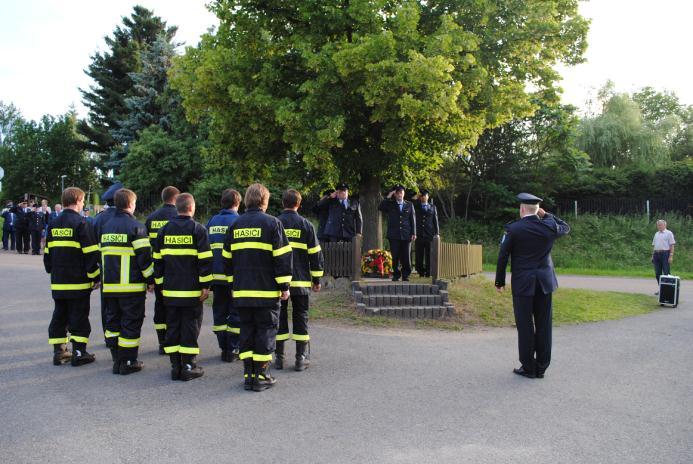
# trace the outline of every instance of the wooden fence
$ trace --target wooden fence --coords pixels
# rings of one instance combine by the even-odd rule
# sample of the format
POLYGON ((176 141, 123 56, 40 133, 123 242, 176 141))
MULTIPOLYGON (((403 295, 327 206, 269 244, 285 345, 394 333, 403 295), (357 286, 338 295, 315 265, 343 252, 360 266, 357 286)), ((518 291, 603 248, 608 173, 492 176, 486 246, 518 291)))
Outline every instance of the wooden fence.
POLYGON ((472 275, 482 272, 482 245, 460 244, 442 242, 439 236, 435 236, 431 245, 431 276, 434 283, 440 278, 451 279, 472 275))
POLYGON ((321 247, 324 255, 325 275, 329 275, 335 277, 348 277, 352 280, 357 280, 361 278, 361 260, 362 236, 356 235, 351 242, 321 242, 321 247))

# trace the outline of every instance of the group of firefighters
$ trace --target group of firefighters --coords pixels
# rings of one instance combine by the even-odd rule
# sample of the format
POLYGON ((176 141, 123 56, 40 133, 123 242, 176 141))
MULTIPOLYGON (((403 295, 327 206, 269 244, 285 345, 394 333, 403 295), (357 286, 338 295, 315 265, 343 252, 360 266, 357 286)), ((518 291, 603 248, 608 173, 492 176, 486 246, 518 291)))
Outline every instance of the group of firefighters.
POLYGON ((53 364, 79 366, 93 362, 96 357, 86 350, 91 329, 89 321, 90 293, 101 287, 101 314, 106 344, 111 352, 114 374, 126 375, 140 371, 143 366, 138 357, 147 291, 155 293, 154 323, 159 342, 159 353, 170 356, 172 380, 186 381, 203 376, 203 370, 196 362, 204 302, 213 291, 213 326, 224 363, 240 359, 244 367, 244 386, 245 390, 262 391, 271 387, 276 381, 267 368, 275 355, 274 369, 284 369, 284 345, 291 337, 296 343, 295 371, 303 371, 309 366, 308 308, 310 291, 319 292, 323 268, 323 258, 313 225, 297 213, 303 199, 298 191, 289 188, 282 196, 283 212, 277 217, 266 214, 270 193, 262 184, 252 184, 244 194, 245 213, 238 215, 242 195, 229 188, 221 196, 221 211, 210 219, 206 227, 194 221, 195 201, 190 193, 180 193, 176 187, 166 187, 162 193, 163 206, 150 215, 144 225, 134 217, 137 195, 127 188, 111 188, 108 200, 111 206, 97 217, 93 226, 80 215, 84 205, 84 191, 73 186, 62 192, 63 211, 51 224, 47 233, 44 263, 46 271, 51 274, 51 287, 55 308, 49 328, 49 343, 54 346, 53 364), (291 299, 293 330, 289 331, 287 306, 291 299), (72 345, 72 353, 66 348, 69 341, 72 345))

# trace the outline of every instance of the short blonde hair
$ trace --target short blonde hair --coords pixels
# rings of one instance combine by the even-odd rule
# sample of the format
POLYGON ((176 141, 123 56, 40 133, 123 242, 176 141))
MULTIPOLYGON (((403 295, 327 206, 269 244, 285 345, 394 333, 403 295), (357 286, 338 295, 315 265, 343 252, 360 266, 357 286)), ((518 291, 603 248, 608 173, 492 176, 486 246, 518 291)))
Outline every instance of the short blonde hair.
POLYGON ((130 205, 136 202, 137 196, 134 191, 124 188, 117 191, 114 196, 114 201, 115 205, 118 209, 123 210, 127 209, 130 205))
POLYGON ((78 201, 83 200, 85 196, 85 192, 81 189, 77 187, 67 187, 62 193, 61 199, 62 203, 65 207, 76 205, 78 201))
POLYGON ((244 199, 244 203, 246 208, 255 208, 266 209, 269 203, 270 193, 268 189, 263 185, 259 183, 256 183, 249 186, 245 193, 244 199))

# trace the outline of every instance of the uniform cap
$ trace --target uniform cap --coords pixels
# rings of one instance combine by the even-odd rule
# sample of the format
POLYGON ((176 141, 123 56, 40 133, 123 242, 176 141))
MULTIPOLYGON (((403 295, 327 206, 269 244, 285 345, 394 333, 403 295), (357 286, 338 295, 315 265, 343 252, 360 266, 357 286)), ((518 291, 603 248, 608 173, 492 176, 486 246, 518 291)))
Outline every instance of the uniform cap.
POLYGON ((115 182, 101 197, 101 199, 105 201, 114 200, 115 193, 119 190, 123 188, 123 184, 120 182, 115 182))
POLYGON ((342 182, 336 185, 336 190, 340 191, 341 190, 349 190, 349 188, 348 184, 342 182))
POLYGON ((516 198, 521 202, 519 203, 528 204, 538 204, 543 201, 543 199, 529 193, 519 193, 516 198))
POLYGON ((430 193, 431 192, 427 189, 421 189, 419 193, 421 194, 419 195, 429 195, 430 193))
POLYGON ((394 186, 393 190, 396 191, 405 191, 405 187, 400 184, 398 184, 394 186))

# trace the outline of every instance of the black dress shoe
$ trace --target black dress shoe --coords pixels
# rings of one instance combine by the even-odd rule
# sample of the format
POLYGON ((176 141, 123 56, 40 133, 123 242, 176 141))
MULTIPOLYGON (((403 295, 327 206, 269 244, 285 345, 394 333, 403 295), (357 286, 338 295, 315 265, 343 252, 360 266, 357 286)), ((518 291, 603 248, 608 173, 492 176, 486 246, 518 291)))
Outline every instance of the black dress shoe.
POLYGON ((513 373, 522 376, 529 378, 536 378, 536 374, 529 372, 524 369, 524 367, 520 367, 520 368, 513 369, 513 373))
POLYGON ((543 379, 544 377, 544 371, 537 371, 536 376, 536 378, 543 379))

